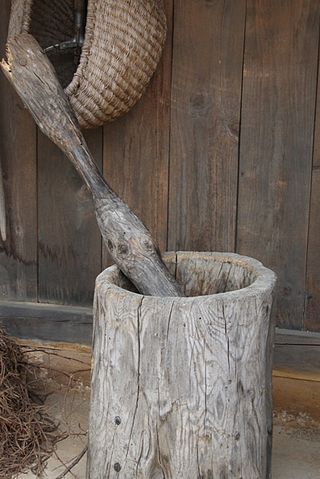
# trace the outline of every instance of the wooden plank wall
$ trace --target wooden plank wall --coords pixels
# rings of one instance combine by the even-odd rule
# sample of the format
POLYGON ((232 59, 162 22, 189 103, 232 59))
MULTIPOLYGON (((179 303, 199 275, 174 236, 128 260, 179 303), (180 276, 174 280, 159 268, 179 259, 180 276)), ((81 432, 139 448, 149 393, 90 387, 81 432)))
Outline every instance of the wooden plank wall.
MULTIPOLYGON (((96 160, 113 187, 143 219, 156 237, 162 249, 235 251, 258 258, 279 274, 276 312, 278 324, 284 327, 320 331, 320 118, 319 33, 320 2, 311 0, 164 0, 169 26, 166 48, 161 64, 142 100, 127 116, 101 129, 87 133, 87 138, 96 160)), ((91 305, 95 277, 109 261, 97 228, 89 195, 76 173, 57 149, 39 133, 2 75, 0 81, 0 154, 3 167, 7 206, 8 240, 0 243, 0 295, 3 300, 38 302, 82 306, 91 305)), ((3 55, 10 4, 10 0, 3 0, 0 22, 0 48, 3 55)))
POLYGON ((255 256, 276 270, 279 275, 278 303, 277 308, 279 325, 303 328, 306 291, 305 279, 312 159, 319 38, 319 3, 312 0, 279 1, 275 0, 262 1, 250 0, 247 7, 246 42, 244 65, 240 147, 237 250, 241 253, 255 256))
MULTIPOLYGON (((0 159, 2 167, 7 215, 7 240, 3 243, 0 238, 0 299, 11 299, 37 301, 37 159, 36 128, 28 113, 24 109, 20 101, 9 85, 1 72, 0 77, 0 159)), ((3 56, 10 9, 10 2, 6 0, 1 2, 0 26, 0 55, 3 56)))

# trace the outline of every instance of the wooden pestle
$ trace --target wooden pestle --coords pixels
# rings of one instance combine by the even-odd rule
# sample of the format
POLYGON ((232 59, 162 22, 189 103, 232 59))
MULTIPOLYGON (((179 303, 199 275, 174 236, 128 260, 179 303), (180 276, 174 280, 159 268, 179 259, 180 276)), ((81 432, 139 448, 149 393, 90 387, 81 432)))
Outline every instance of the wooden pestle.
POLYGON ((22 34, 10 39, 7 46, 7 60, 2 61, 1 66, 3 71, 34 118, 41 131, 51 139, 66 155, 70 159, 91 192, 93 197, 98 224, 105 243, 113 259, 120 269, 132 282, 141 294, 160 296, 182 296, 179 286, 162 261, 159 250, 145 226, 121 199, 110 188, 100 173, 93 160, 68 100, 60 84, 52 65, 33 36, 29 34, 22 34))

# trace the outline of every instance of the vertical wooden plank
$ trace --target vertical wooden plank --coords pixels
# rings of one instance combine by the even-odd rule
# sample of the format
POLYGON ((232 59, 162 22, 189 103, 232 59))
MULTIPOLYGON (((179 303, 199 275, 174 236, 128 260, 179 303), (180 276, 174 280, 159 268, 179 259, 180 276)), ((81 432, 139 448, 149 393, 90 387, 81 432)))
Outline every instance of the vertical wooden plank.
MULTIPOLYGON (((167 41, 161 61, 155 74, 142 98, 132 110, 122 118, 110 124, 104 126, 104 173, 111 187, 124 199, 150 230, 162 250, 166 250, 167 242, 167 216, 168 182, 169 137, 170 115, 171 58, 172 26, 172 0, 164 0, 168 24, 167 41)), ((108 264, 110 260, 105 249, 104 252, 104 264, 108 264)))
POLYGON ((318 73, 317 100, 315 120, 314 143, 312 181, 312 186, 310 203, 309 233, 308 237, 306 287, 305 320, 304 325, 304 329, 312 331, 320 331, 320 257, 319 253, 320 249, 320 77, 319 73, 320 69, 320 57, 318 60, 318 73))
POLYGON ((319 23, 319 3, 312 0, 257 0, 249 0, 247 14, 241 131, 238 230, 237 250, 241 253, 256 257, 279 274, 277 313, 277 323, 283 327, 301 328, 303 323, 308 217, 312 157, 313 127, 316 87, 319 23))
MULTIPOLYGON (((312 331, 316 331, 320 332, 320 254, 319 256, 320 248, 320 169, 318 165, 313 171, 312 180, 312 188, 310 214, 308 245, 307 270, 306 283, 306 303, 304 329, 312 331)), ((320 142, 320 137, 316 136, 315 141, 320 142)))
MULTIPOLYGON (((67 304, 87 305, 92 303, 95 278, 101 269, 101 239, 95 217, 91 196, 75 169, 53 143, 39 133, 38 151, 39 163, 38 177, 39 181, 38 187, 39 191, 38 201, 39 205, 39 301, 44 302, 67 304)), ((102 158, 102 128, 85 133, 86 138, 97 163, 101 168, 102 158)))
POLYGON ((175 16, 172 83, 172 108, 169 213, 169 249, 212 250, 234 250, 235 244, 238 162, 238 140, 240 115, 243 50, 246 1, 219 0, 214 2, 205 0, 176 0, 175 5, 175 16))
MULTIPOLYGON (((0 159, 3 171, 6 205, 7 239, 4 243, 0 238, 0 299, 31 300, 37 299, 37 216, 36 193, 36 128, 30 116, 24 108, 12 88, 0 72, 0 159)), ((10 0, 1 0, 0 29, 0 56, 4 55, 10 9, 10 0)))
MULTIPOLYGON (((320 169, 320 44, 319 42, 318 61, 318 76, 316 102, 315 120, 314 131, 314 141, 313 162, 313 169, 320 169)), ((320 5, 319 8, 320 10, 320 5)))

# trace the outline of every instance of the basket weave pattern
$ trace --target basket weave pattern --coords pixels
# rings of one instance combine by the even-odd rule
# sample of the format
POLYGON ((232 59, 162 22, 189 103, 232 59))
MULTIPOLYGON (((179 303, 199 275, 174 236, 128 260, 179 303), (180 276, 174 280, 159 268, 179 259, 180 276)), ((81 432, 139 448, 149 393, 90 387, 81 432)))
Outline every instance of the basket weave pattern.
MULTIPOLYGON (((81 127, 86 128, 95 127, 119 117, 131 109, 142 95, 158 64, 166 37, 166 20, 165 15, 157 0, 89 0, 88 5, 85 38, 79 62, 72 79, 65 90, 72 105, 81 127)), ((72 21, 73 4, 72 0, 13 0, 9 32, 9 36, 24 32, 33 33, 43 48, 72 37, 73 19, 72 21)))

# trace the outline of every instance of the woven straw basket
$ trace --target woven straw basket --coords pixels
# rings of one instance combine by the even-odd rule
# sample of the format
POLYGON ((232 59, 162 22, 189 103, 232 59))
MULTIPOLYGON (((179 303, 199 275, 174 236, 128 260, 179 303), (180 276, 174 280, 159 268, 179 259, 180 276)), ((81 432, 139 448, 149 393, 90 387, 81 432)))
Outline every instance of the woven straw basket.
MULTIPOLYGON (((88 0, 85 38, 81 53, 77 58, 74 52, 57 56, 56 54, 49 55, 73 107, 81 127, 86 128, 94 127, 117 118, 131 109, 143 93, 158 64, 166 37, 166 18, 158 0, 88 0)), ((9 28, 9 38, 22 32, 33 34, 43 48, 74 38, 74 5, 73 0, 13 0, 9 28)))

